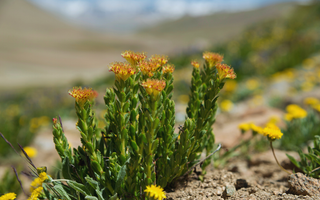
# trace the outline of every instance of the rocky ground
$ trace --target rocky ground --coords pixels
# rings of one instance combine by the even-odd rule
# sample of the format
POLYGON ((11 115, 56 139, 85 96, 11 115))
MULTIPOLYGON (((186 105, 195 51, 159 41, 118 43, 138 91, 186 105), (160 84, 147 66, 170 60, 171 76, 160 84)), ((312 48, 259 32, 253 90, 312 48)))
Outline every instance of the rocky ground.
MULTIPOLYGON (((177 183, 175 188, 171 191, 167 191, 167 199, 172 200, 185 200, 189 199, 200 200, 211 199, 209 200, 228 199, 232 200, 243 199, 253 200, 266 199, 288 200, 291 199, 320 199, 320 182, 319 180, 307 177, 300 173, 290 175, 283 171, 274 163, 267 161, 253 164, 247 161, 236 160, 230 163, 223 169, 215 169, 211 168, 209 172, 204 177, 203 181, 194 173, 188 177, 181 180, 177 183)), ((287 165, 287 169, 292 167, 291 165, 287 165)))

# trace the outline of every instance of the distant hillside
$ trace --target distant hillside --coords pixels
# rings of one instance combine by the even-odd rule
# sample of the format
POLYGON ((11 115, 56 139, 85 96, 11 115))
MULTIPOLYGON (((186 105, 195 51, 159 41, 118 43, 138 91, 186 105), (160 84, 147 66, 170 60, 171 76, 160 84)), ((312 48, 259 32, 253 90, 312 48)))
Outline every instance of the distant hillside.
POLYGON ((5 89, 42 85, 40 86, 65 84, 76 79, 92 80, 99 76, 105 76, 108 72, 108 63, 122 59, 120 53, 125 50, 145 51, 149 54, 174 54, 193 46, 203 47, 226 39, 239 33, 247 26, 262 20, 278 17, 289 11, 293 4, 285 4, 270 6, 262 9, 237 13, 222 13, 209 16, 193 18, 187 17, 176 21, 168 22, 146 29, 135 34, 124 34, 98 33, 76 27, 68 24, 58 17, 41 9, 25 0, 0 0, 0 88, 5 89))
POLYGON ((251 25, 261 21, 282 17, 288 14, 297 3, 289 2, 291 3, 284 3, 268 6, 254 10, 230 13, 218 13, 206 16, 192 17, 187 16, 178 20, 166 22, 140 31, 140 35, 151 35, 174 41, 179 42, 184 45, 207 46, 224 41, 241 33, 246 28, 251 25))

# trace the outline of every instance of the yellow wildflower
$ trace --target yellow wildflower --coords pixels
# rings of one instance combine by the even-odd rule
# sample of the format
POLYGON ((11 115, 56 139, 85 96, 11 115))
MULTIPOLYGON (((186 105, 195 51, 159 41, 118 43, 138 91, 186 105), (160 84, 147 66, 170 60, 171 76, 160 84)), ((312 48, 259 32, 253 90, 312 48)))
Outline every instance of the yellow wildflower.
POLYGON ((138 63, 145 59, 147 56, 145 52, 140 52, 142 53, 130 51, 125 51, 123 52, 122 52, 121 56, 127 60, 132 66, 136 67, 138 63))
POLYGON ((0 200, 14 200, 16 198, 16 194, 14 193, 7 193, 5 194, 1 196, 0 195, 0 200))
POLYGON ((34 158, 37 154, 37 150, 35 148, 28 146, 23 148, 26 153, 30 158, 34 158))
POLYGON ((208 52, 204 52, 203 55, 204 60, 205 58, 206 63, 209 68, 213 68, 216 64, 221 63, 223 60, 223 56, 217 53, 208 52))
POLYGON ((233 108, 233 104, 232 101, 228 100, 223 100, 220 104, 221 110, 224 111, 228 112, 229 111, 233 108))
POLYGON ((41 187, 39 187, 33 190, 29 198, 27 199, 30 200, 38 200, 38 198, 43 189, 42 185, 41 187))
POLYGON ((302 108, 299 106, 295 104, 291 104, 287 106, 286 109, 288 113, 286 113, 285 118, 285 120, 290 121, 293 119, 303 118, 307 116, 307 112, 302 108))
POLYGON ((222 80, 226 78, 235 79, 236 77, 236 75, 233 69, 229 66, 225 64, 220 64, 219 62, 216 66, 216 67, 218 71, 219 79, 222 80))
POLYGON ((143 191, 146 192, 149 197, 153 197, 155 199, 161 200, 165 198, 166 198, 165 193, 163 190, 164 189, 159 186, 153 185, 149 186, 146 187, 148 188, 143 191))
POLYGON ((312 97, 308 97, 304 99, 304 103, 308 105, 314 105, 320 103, 320 101, 316 98, 312 97))
POLYGON ((280 138, 284 135, 283 134, 279 128, 275 125, 269 125, 263 129, 262 134, 266 136, 271 140, 274 141, 272 140, 278 139, 282 139, 280 138))
POLYGON ((119 62, 115 62, 110 64, 109 70, 114 72, 116 76, 117 81, 118 80, 123 79, 121 80, 126 81, 128 78, 136 73, 136 69, 131 65, 128 63, 119 62))
POLYGON ((257 133, 262 134, 263 130, 263 128, 252 123, 250 123, 250 126, 251 130, 257 133))
POLYGON ((41 187, 43 182, 47 179, 48 179, 48 177, 46 173, 47 172, 41 172, 39 176, 38 178, 37 176, 36 180, 35 178, 31 184, 30 191, 31 192, 33 192, 36 188, 41 187))
POLYGON ((195 61, 191 61, 191 65, 192 65, 196 68, 198 69, 200 65, 199 62, 194 60, 195 61))
POLYGON ((147 93, 155 98, 158 97, 158 96, 165 87, 166 85, 165 81, 161 80, 149 79, 146 80, 148 81, 144 81, 141 85, 145 88, 147 93))
POLYGON ((163 69, 163 73, 173 73, 175 68, 176 67, 172 64, 168 64, 164 66, 163 69))
POLYGON ((250 130, 251 126, 250 128, 250 124, 246 123, 241 123, 241 125, 240 123, 238 127, 240 127, 238 128, 244 131, 246 131, 250 130))

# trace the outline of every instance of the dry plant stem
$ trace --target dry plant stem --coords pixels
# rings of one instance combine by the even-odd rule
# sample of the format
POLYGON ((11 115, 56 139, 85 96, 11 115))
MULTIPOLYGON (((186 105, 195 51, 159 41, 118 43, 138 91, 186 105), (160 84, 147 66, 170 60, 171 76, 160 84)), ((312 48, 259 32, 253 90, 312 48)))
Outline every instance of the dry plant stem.
POLYGON ((185 176, 189 174, 194 168, 201 164, 206 160, 209 158, 215 153, 220 150, 221 146, 221 144, 218 144, 218 146, 216 150, 210 154, 205 158, 197 163, 188 170, 183 176, 185 176))
POLYGON ((320 167, 314 169, 309 173, 312 173, 320 169, 320 167))
POLYGON ((270 141, 270 146, 272 150, 273 155, 279 167, 284 171, 290 175, 293 174, 289 172, 281 166, 276 157, 272 143, 272 141, 270 141))

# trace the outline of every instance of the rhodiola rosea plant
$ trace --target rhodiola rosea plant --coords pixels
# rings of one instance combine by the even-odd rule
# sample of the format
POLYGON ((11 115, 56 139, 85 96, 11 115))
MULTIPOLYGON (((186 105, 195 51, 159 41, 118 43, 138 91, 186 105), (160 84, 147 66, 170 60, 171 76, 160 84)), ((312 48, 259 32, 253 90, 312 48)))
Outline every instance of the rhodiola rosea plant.
POLYGON ((93 108, 94 103, 97 93, 92 89, 77 87, 70 90, 69 94, 75 98, 75 108, 78 119, 76 126, 80 133, 81 146, 71 149, 64 132, 61 120, 53 119, 53 132, 56 149, 61 158, 63 179, 52 180, 54 187, 44 187, 45 193, 48 199, 62 198, 67 199, 163 199, 165 195, 162 188, 168 187, 181 176, 189 173, 192 168, 201 162, 204 168, 209 162, 200 159, 201 153, 205 150, 207 155, 213 154, 215 140, 212 128, 215 118, 218 94, 223 87, 227 78, 234 79, 236 76, 232 68, 222 63, 223 57, 217 53, 205 52, 203 56, 205 63, 201 69, 198 61, 190 63, 194 66, 192 74, 190 98, 187 109, 187 116, 183 126, 175 133, 175 104, 172 99, 174 66, 168 63, 167 56, 154 55, 147 59, 146 53, 138 53, 130 51, 126 51, 121 54, 127 61, 110 63, 110 71, 114 72, 116 77, 114 88, 107 88, 104 98, 106 109, 105 118, 107 127, 101 132, 97 131, 97 122, 93 108))

